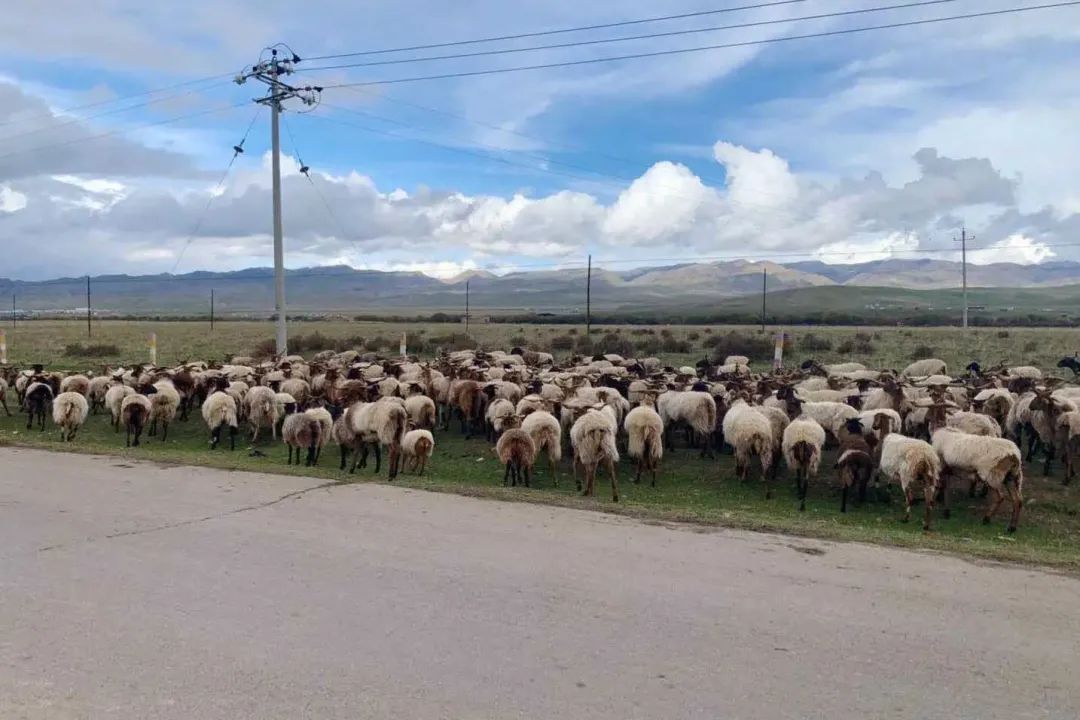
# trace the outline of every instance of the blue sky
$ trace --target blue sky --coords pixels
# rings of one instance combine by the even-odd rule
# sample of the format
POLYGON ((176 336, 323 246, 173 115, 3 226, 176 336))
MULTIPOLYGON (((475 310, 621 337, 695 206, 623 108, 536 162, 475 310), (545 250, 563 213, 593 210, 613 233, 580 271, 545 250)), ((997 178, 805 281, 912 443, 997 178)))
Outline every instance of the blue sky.
MULTIPOLYGON (((313 180, 286 162, 285 209, 288 266, 346 263, 359 267, 414 269, 445 276, 469 268, 494 269, 579 263, 588 252, 620 269, 663 257, 819 258, 832 262, 937 256, 963 222, 979 237, 975 262, 1080 259, 1080 187, 1071 160, 1079 155, 1080 6, 942 24, 570 68, 328 91, 315 113, 285 118, 313 180)), ((7 246, 5 276, 27 278, 115 271, 140 273, 236 268, 270 263, 268 118, 261 114, 221 189, 216 184, 257 107, 248 102, 260 88, 218 79, 119 102, 115 98, 242 69, 268 44, 285 40, 303 57, 550 29, 728 7, 733 0, 583 4, 561 0, 516 3, 352 2, 267 3, 227 2, 153 5, 117 0, 92 5, 62 0, 45 16, 32 4, 17 4, 0 30, 0 226, 7 246)), ((349 60, 302 61, 295 83, 340 84, 754 40, 1038 4, 1030 0, 954 0, 931 6, 627 43, 372 68, 316 69, 349 60)), ((657 23, 491 44, 355 58, 366 61, 790 18, 886 5, 872 0, 805 0, 778 6, 657 23)), ((283 149, 295 152, 289 133, 282 132, 283 149)))

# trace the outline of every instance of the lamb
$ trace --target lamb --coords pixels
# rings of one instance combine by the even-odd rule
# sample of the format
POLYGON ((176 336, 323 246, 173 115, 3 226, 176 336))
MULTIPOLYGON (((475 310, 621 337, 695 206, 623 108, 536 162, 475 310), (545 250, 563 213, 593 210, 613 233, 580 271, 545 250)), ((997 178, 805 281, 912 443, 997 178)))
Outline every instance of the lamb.
POLYGON ((656 487, 656 473, 663 455, 663 420, 653 406, 655 394, 647 394, 643 395, 642 404, 630 411, 625 417, 624 426, 628 440, 628 455, 636 461, 635 483, 640 483, 642 471, 651 473, 651 486, 656 487))
POLYGON ((150 396, 151 406, 149 436, 156 436, 159 421, 162 426, 162 442, 166 441, 169 425, 175 418, 181 403, 181 396, 171 381, 166 378, 154 383, 155 392, 150 396))
POLYGON ((374 402, 360 404, 349 415, 350 429, 361 441, 361 451, 354 459, 349 472, 355 472, 356 466, 365 467, 369 444, 373 446, 376 457, 375 474, 379 473, 381 466, 381 446, 387 446, 389 454, 388 461, 389 479, 393 480, 397 474, 401 442, 407 422, 407 414, 402 402, 397 402, 387 397, 374 402))
MULTIPOLYGON (((88 386, 87 396, 92 414, 97 414, 98 409, 105 407, 105 397, 109 389, 113 384, 113 378, 108 375, 101 375, 90 379, 88 386)), ((2 396, 2 391, 0 391, 0 396, 2 396)))
POLYGON ((80 393, 72 391, 66 391, 56 396, 52 404, 52 415, 53 421, 60 429, 61 441, 72 442, 78 430, 85 421, 89 412, 89 406, 85 397, 80 393))
POLYGON ((575 421, 570 431, 571 444, 574 451, 575 477, 578 467, 582 469, 586 481, 583 495, 590 496, 594 494, 595 475, 600 464, 605 464, 611 478, 613 501, 618 503, 619 497, 615 466, 619 459, 615 439, 617 426, 615 422, 614 412, 607 405, 603 409, 587 408, 575 421))
POLYGON ((434 447, 434 438, 429 429, 411 428, 404 434, 401 444, 401 450, 403 465, 415 471, 417 475, 423 475, 425 468, 433 453, 434 447))
MULTIPOLYGON (((451 413, 457 411, 460 416, 462 433, 466 435, 466 439, 470 438, 475 425, 479 422, 481 416, 482 400, 482 395, 479 383, 474 380, 466 379, 461 379, 450 382, 448 394, 448 403, 451 413)), ((444 424, 444 429, 448 429, 449 413, 444 424)))
POLYGON ((907 378, 922 377, 933 375, 946 375, 948 371, 946 363, 942 360, 933 358, 916 361, 908 365, 901 373, 902 376, 907 378))
POLYGON ((322 425, 319 419, 302 412, 297 412, 297 403, 290 403, 286 405, 281 431, 282 439, 289 448, 288 464, 293 465, 294 449, 295 453, 296 465, 300 464, 301 451, 307 449, 304 465, 308 467, 315 465, 317 451, 321 443, 322 425))
POLYGON ((525 415, 520 428, 528 433, 532 439, 538 453, 542 452, 546 453, 553 480, 554 487, 558 487, 558 475, 557 468, 562 455, 561 441, 562 437, 561 426, 558 420, 550 413, 541 409, 532 411, 525 415))
POLYGON ((109 388, 105 395, 104 405, 110 411, 113 426, 115 431, 118 432, 121 420, 121 407, 123 399, 130 395, 135 394, 135 390, 127 385, 121 384, 115 384, 109 388))
POLYGON ((201 407, 201 414, 211 434, 210 441, 210 448, 215 449, 221 440, 221 432, 224 427, 228 426, 230 435, 230 450, 235 450, 235 439, 238 429, 237 405, 234 399, 227 393, 222 390, 224 382, 215 391, 208 395, 201 407))
POLYGON ((255 443, 260 427, 270 426, 272 436, 276 438, 276 427, 279 417, 277 409, 276 394, 271 388, 263 386, 255 386, 250 389, 245 398, 246 415, 253 432, 250 442, 255 443))
POLYGON ((151 415, 152 407, 150 399, 145 395, 134 393, 123 398, 121 405, 121 421, 125 427, 126 433, 126 447, 139 446, 143 430, 151 415))
POLYGON ((311 396, 311 389, 309 384, 306 380, 296 377, 289 377, 280 383, 280 392, 286 393, 295 398, 298 404, 302 406, 307 403, 311 396))
POLYGON ((35 380, 27 386, 23 399, 23 405, 28 415, 26 430, 31 429, 36 416, 40 431, 44 431, 45 417, 53 402, 54 394, 52 387, 47 383, 35 380))
MULTIPOLYGON (((905 509, 904 522, 909 521, 915 486, 921 486, 924 491, 926 508, 923 529, 930 530, 933 507, 941 477, 941 462, 934 448, 924 441, 893 433, 886 436, 882 443, 880 463, 880 472, 890 482, 899 484, 905 494, 905 509)), ((944 514, 948 518, 948 508, 944 514)))
POLYGON ((865 410, 856 415, 866 433, 873 434, 877 430, 876 438, 879 444, 885 436, 892 432, 900 432, 902 427, 901 415, 895 410, 887 408, 872 410, 865 410))
POLYGON ((1058 419, 1062 414, 1078 410, 1077 404, 1069 400, 1051 396, 1050 390, 1036 390, 1034 399, 1030 402, 1031 418, 1031 424, 1042 444, 1046 449, 1046 457, 1043 470, 1044 476, 1050 475, 1051 462, 1055 454, 1055 445, 1058 433, 1058 419))
POLYGON ((817 422, 810 418, 799 417, 789 423, 784 431, 782 441, 782 451, 788 468, 795 470, 800 502, 800 512, 805 511, 806 497, 810 478, 816 476, 821 458, 821 452, 825 442, 825 432, 817 422))
POLYGON ((1071 357, 1064 357, 1057 363, 1056 367, 1061 368, 1069 368, 1074 374, 1074 378, 1080 376, 1080 353, 1071 357))
POLYGON ((1007 439, 967 435, 953 428, 939 428, 933 433, 932 440, 933 447, 946 467, 953 473, 959 472, 972 473, 989 487, 993 495, 983 519, 983 524, 988 524, 1004 500, 1003 491, 1009 495, 1013 508, 1007 531, 1011 533, 1016 531, 1022 506, 1023 464, 1019 448, 1007 439))
POLYGON ((1057 447, 1061 448, 1062 458, 1065 465, 1065 475, 1062 483, 1068 484, 1075 475, 1075 464, 1080 454, 1080 411, 1070 411, 1060 415, 1057 420, 1058 437, 1057 447))
POLYGON ((804 402, 788 399, 788 411, 789 417, 796 417, 803 415, 818 422, 823 429, 835 436, 840 426, 844 424, 847 420, 858 416, 859 411, 845 403, 835 402, 804 402))
POLYGON ((669 391, 660 395, 657 401, 657 409, 668 435, 667 447, 674 453, 674 445, 671 437, 676 424, 685 424, 702 444, 701 457, 714 457, 711 448, 711 439, 716 426, 717 411, 716 402, 711 393, 694 391, 669 391))
POLYGON ((722 427, 725 441, 734 448, 737 474, 744 482, 748 476, 750 462, 755 455, 759 457, 762 470, 762 479, 766 486, 766 499, 771 498, 771 488, 767 481, 774 454, 774 446, 772 426, 768 418, 757 409, 748 405, 744 397, 736 397, 724 417, 722 427))
POLYGON ((527 487, 530 487, 532 470, 537 452, 535 444, 528 433, 519 427, 513 425, 521 420, 519 416, 511 416, 510 424, 499 437, 495 450, 500 462, 505 466, 503 484, 516 486, 520 481, 527 487))

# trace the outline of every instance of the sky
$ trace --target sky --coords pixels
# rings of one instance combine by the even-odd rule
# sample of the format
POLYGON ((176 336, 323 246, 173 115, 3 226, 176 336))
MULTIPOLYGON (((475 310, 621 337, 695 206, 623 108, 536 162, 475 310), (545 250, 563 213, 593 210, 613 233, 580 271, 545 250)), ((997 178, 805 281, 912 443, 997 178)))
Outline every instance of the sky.
POLYGON ((328 265, 419 271, 445 278, 473 268, 501 272, 580 265, 587 256, 612 269, 714 259, 866 261, 892 257, 958 259, 960 226, 975 236, 968 258, 975 263, 1080 260, 1080 176, 1071 165, 1080 154, 1080 5, 805 40, 793 36, 1041 4, 1049 0, 954 0, 840 17, 808 17, 912 2, 908 0, 801 0, 680 19, 504 41, 372 54, 376 51, 762 4, 753 0, 623 0, 616 2, 435 0, 169 3, 54 0, 45 18, 38 3, 13 3, 0 28, 0 277, 23 279, 110 273, 138 274, 236 269, 272 265, 270 123, 257 83, 238 85, 230 79, 282 41, 301 57, 290 83, 326 86, 315 109, 288 101, 281 131, 286 266, 328 265), (376 84, 384 81, 716 45, 739 47, 521 72, 376 84), (743 27, 589 45, 416 62, 419 57, 471 53, 734 25, 743 27), (320 61, 319 56, 359 52, 370 54, 320 61))

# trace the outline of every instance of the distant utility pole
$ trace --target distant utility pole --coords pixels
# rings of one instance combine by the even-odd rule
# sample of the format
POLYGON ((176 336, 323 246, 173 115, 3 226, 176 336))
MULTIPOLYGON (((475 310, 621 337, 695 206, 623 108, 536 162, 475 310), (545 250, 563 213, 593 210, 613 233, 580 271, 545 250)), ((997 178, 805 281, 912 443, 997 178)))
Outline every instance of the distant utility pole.
POLYGON ((210 289, 210 328, 212 332, 214 328, 214 289, 210 289))
POLYGON ((259 104, 269 106, 271 111, 272 180, 275 283, 276 333, 276 353, 283 357, 287 352, 287 339, 284 260, 281 195, 279 119, 283 100, 298 99, 306 105, 315 106, 323 88, 315 86, 294 87, 281 81, 281 77, 293 73, 301 58, 290 50, 286 59, 279 59, 277 47, 270 49, 271 55, 269 60, 260 59, 250 70, 240 73, 235 79, 236 83, 242 85, 249 79, 255 79, 267 85, 267 95, 253 100, 259 104))
POLYGON ((975 237, 966 235, 966 227, 962 226, 962 230, 960 238, 954 238, 954 242, 960 242, 962 247, 962 271, 963 293, 963 307, 962 326, 966 329, 969 325, 969 310, 967 288, 966 255, 966 243, 969 239, 974 241, 975 237))
POLYGON ((586 300, 586 337, 591 337, 591 253, 588 257, 587 266, 587 277, 586 300))
POLYGON ((88 274, 86 281, 87 317, 86 315, 87 323, 88 338, 92 336, 91 321, 92 314, 91 305, 91 279, 88 274))
POLYGON ((763 268, 762 300, 761 311, 761 321, 762 331, 764 334, 766 327, 766 306, 767 284, 767 268, 763 268))
POLYGON ((11 319, 12 327, 15 328, 16 326, 16 295, 14 292, 12 295, 12 312, 11 319))
POLYGON ((465 333, 467 337, 469 333, 469 322, 470 304, 469 306, 470 298, 469 296, 470 292, 470 284, 467 279, 466 283, 465 312, 465 333))

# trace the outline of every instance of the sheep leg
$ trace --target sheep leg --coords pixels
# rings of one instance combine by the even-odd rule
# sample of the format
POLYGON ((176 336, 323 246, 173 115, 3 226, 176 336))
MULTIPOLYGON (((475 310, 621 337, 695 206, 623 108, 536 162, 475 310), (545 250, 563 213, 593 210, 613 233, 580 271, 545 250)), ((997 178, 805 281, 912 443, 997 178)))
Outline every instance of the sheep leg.
POLYGON ((504 467, 504 472, 503 483, 504 487, 509 486, 510 482, 511 462, 507 462, 504 467))
POLYGON ((611 480, 613 498, 613 502, 619 502, 619 497, 618 486, 615 467, 612 459, 608 458, 605 461, 611 480))
POLYGON ((233 451, 235 450, 235 439, 237 432, 237 427, 230 427, 230 450, 233 451))
POLYGON ((6 416, 10 417, 11 415, 10 411, 6 402, 6 397, 0 396, 0 405, 2 405, 6 416))
POLYGON ((951 512, 949 494, 949 486, 947 476, 943 473, 941 480, 941 493, 943 505, 943 519, 951 519, 951 512))
POLYGON ((1005 481, 1005 487, 1010 496, 1011 501, 1013 506, 1009 524, 1007 528, 1007 533, 1013 533, 1016 531, 1022 507, 1022 501, 1021 492, 1019 488, 1013 480, 1010 479, 1005 481))
POLYGON ((419 466, 417 473, 418 476, 422 476, 426 468, 426 462, 427 458, 425 454, 422 456, 417 458, 414 467, 417 465, 419 466))
POLYGON ((348 448, 344 445, 340 445, 340 465, 339 470, 346 470, 346 463, 348 452, 348 448))
POLYGON ((585 472, 584 466, 580 463, 578 458, 575 456, 573 460, 573 469, 575 482, 577 491, 582 491, 582 483, 581 478, 579 475, 579 469, 583 475, 585 472))
POLYGON ((126 447, 131 447, 131 427, 129 423, 126 427, 126 447))
POLYGON ((904 487, 905 503, 905 513, 902 522, 906 523, 909 522, 911 513, 911 507, 913 503, 913 493, 910 487, 904 487))
POLYGON ((1034 451, 1037 438, 1033 430, 1029 425, 1022 428, 1022 432, 1027 435, 1028 446, 1025 458, 1025 462, 1030 462, 1034 454, 1034 451))
POLYGON ((152 437, 156 436, 157 428, 157 423, 158 421, 156 417, 151 421, 147 436, 152 437))
POLYGON ((374 443, 374 448, 376 460, 376 464, 374 474, 379 474, 381 466, 381 446, 379 442, 374 443))
POLYGON ((849 485, 845 480, 842 490, 841 513, 847 513, 847 506, 849 491, 849 485))
POLYGON ((1051 465, 1055 452, 1055 448, 1053 444, 1048 444, 1043 470, 1044 477, 1049 476, 1051 471, 1051 465))
POLYGON ((361 443, 361 446, 354 451, 353 460, 349 472, 354 473, 362 457, 366 461, 367 448, 366 443, 361 443))
POLYGON ((389 478, 391 481, 395 479, 399 471, 400 455, 400 449, 395 446, 391 446, 389 450, 389 478))
POLYGON ((996 488, 991 488, 993 495, 991 501, 983 518, 983 524, 985 525, 990 523, 992 518, 998 510, 1004 499, 1004 498, 1000 491, 996 488))
POLYGON ((311 445, 308 449, 307 456, 305 460, 305 466, 310 467, 315 464, 316 450, 315 445, 311 445))
POLYGON ((163 422, 162 442, 165 442, 167 439, 168 427, 169 427, 167 422, 163 422))
POLYGON ((252 436, 251 441, 253 444, 256 442, 258 434, 259 428, 257 424, 253 426, 253 432, 252 436))
POLYGON ((636 470, 635 475, 633 481, 634 484, 639 484, 641 477, 643 463, 643 459, 639 458, 636 462, 636 470))
POLYGON ((928 532, 931 528, 932 513, 936 494, 936 488, 933 486, 929 486, 925 488, 925 510, 923 530, 928 532))
POLYGON ((531 476, 532 466, 526 466, 523 468, 524 478, 524 484, 526 488, 531 488, 531 476))
POLYGON ((553 486, 557 488, 558 486, 558 480, 557 465, 558 459, 553 456, 549 447, 548 458, 548 462, 553 481, 553 486))
POLYGON ((291 444, 287 444, 288 455, 287 464, 290 465, 292 464, 293 448, 291 444))
POLYGON ((808 487, 808 474, 805 469, 800 466, 797 469, 796 473, 798 485, 798 492, 800 503, 799 510, 804 513, 805 509, 805 503, 808 487))

